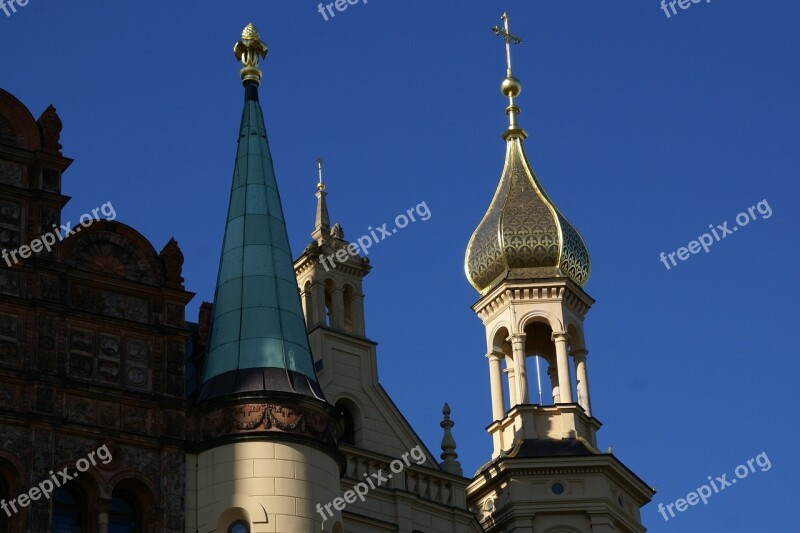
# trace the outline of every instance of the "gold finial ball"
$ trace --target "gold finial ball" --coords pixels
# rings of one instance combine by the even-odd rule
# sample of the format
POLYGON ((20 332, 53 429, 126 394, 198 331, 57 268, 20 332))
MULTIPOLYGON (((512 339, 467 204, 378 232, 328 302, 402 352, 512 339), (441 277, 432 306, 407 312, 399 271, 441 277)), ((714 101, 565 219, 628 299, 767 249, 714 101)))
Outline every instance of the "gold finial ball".
POLYGON ((509 97, 514 97, 518 96, 521 92, 521 84, 519 80, 512 76, 508 76, 510 77, 505 78, 501 84, 501 92, 504 96, 509 97))

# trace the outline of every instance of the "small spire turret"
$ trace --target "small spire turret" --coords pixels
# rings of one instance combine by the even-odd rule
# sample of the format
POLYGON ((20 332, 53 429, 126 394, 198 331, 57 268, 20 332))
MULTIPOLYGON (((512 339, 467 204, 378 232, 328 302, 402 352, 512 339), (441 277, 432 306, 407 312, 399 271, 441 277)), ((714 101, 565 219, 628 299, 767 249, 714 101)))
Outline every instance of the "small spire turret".
POLYGON ((318 178, 317 191, 316 195, 317 199, 317 205, 315 223, 315 229, 311 234, 312 238, 320 244, 324 239, 330 235, 330 223, 326 200, 325 184, 323 178, 323 160, 319 158, 317 160, 318 178))
POLYGON ((451 430, 455 423, 450 419, 451 410, 449 406, 446 402, 443 407, 443 414, 444 418, 440 424, 444 431, 441 447, 443 451, 440 456, 443 460, 440 464, 444 471, 457 475, 463 475, 463 471, 460 462, 457 461, 458 455, 455 451, 456 447, 456 443, 452 435, 451 430))

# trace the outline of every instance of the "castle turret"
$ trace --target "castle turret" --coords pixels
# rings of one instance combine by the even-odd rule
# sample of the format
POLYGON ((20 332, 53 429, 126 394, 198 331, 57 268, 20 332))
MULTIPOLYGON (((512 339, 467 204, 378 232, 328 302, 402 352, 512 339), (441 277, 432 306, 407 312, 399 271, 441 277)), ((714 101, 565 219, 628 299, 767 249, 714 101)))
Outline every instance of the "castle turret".
POLYGON ((340 495, 339 479, 344 462, 336 447, 343 428, 340 415, 325 399, 317 379, 302 312, 283 213, 258 94, 262 74, 257 64, 268 52, 253 24, 248 25, 233 50, 243 65, 241 75, 245 97, 213 309, 213 318, 199 397, 199 452, 196 458, 195 494, 187 494, 187 504, 195 503, 197 520, 187 530, 247 533, 260 531, 311 532, 341 530, 341 512, 334 509, 324 521, 317 509, 340 495))
POLYGON ((581 235, 549 198, 525 154, 526 133, 518 124, 519 107, 515 104, 523 86, 512 72, 510 46, 522 40, 509 32, 508 17, 503 13, 504 26, 492 29, 505 40, 507 69, 500 91, 508 100, 509 125, 502 136, 506 144, 505 163, 495 195, 468 243, 464 265, 468 279, 481 298, 472 306, 485 328, 491 392, 491 423, 487 428, 493 440, 492 460, 480 469, 467 490, 468 502, 487 531, 575 531, 599 533, 643 532, 639 509, 651 499, 653 491, 614 456, 597 450, 596 433, 600 426, 591 409, 583 319, 594 301, 583 289, 590 272, 590 256, 581 235))

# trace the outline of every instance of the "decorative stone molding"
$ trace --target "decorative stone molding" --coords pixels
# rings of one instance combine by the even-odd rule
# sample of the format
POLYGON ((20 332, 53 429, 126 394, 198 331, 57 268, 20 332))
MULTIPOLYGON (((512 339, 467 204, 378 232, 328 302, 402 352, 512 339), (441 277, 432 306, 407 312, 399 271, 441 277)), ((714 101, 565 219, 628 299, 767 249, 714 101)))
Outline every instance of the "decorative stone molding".
POLYGON ((214 408, 201 418, 200 429, 201 441, 231 435, 255 435, 267 433, 282 433, 313 438, 334 447, 336 447, 341 431, 336 420, 322 409, 314 409, 306 406, 292 405, 288 402, 245 402, 214 408))

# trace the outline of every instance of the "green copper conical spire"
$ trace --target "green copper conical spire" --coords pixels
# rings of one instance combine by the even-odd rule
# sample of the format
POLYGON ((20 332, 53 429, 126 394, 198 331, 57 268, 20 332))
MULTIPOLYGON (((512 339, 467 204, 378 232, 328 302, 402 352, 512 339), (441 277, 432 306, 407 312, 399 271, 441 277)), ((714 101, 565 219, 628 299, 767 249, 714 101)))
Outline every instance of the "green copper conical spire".
POLYGON ((322 398, 309 346, 282 208, 257 90, 261 76, 257 57, 266 57, 267 50, 254 28, 248 26, 234 49, 238 59, 244 64, 241 74, 245 91, 245 100, 215 296, 212 327, 204 369, 201 400, 232 394, 261 391, 279 391, 294 392, 322 398))

